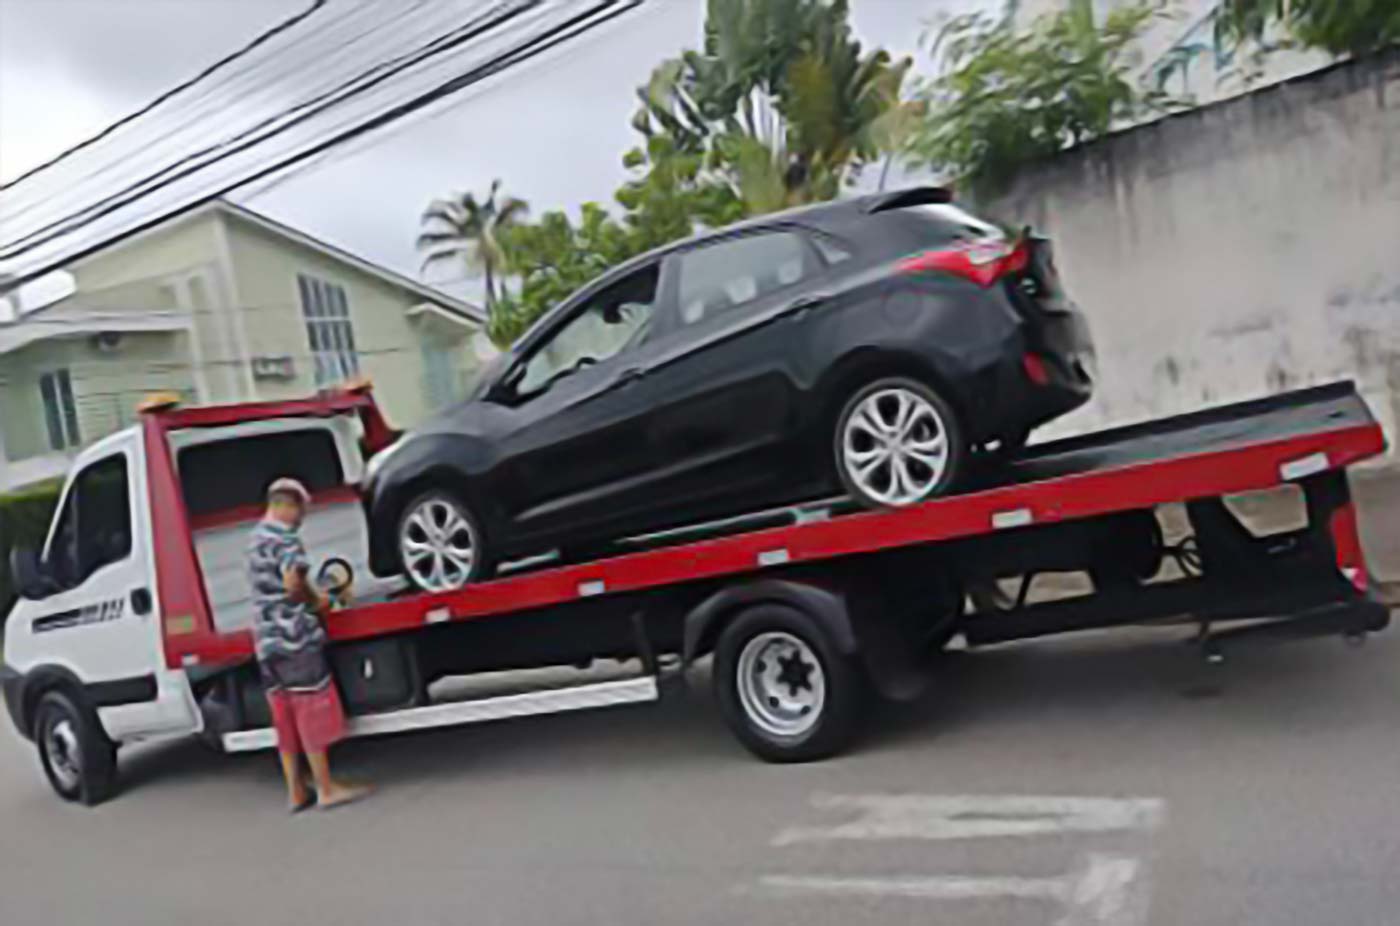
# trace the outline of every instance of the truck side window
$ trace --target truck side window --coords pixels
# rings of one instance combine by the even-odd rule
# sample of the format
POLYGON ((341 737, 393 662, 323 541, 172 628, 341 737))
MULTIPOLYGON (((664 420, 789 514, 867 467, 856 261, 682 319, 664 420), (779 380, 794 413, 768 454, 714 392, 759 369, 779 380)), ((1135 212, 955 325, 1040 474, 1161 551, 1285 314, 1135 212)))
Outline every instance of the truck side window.
POLYGON ((71 588, 80 585, 101 567, 127 559, 132 549, 132 533, 127 459, 119 454, 89 465, 78 474, 66 500, 48 557, 47 566, 53 577, 62 587, 71 588))

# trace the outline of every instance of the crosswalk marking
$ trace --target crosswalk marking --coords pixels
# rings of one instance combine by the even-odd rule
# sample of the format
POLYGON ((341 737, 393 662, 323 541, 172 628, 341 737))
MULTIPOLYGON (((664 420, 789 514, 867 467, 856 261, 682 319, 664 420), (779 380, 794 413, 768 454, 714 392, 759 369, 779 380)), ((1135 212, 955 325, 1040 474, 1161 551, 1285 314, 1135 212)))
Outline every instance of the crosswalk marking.
MULTIPOLYGON (((1162 799, 1010 795, 816 794, 811 799, 812 806, 837 819, 833 823, 785 828, 771 842, 776 846, 894 841, 942 841, 1103 834, 1145 833, 1163 825, 1167 807, 1162 799)), ((1046 901, 1060 912, 1054 926, 1141 926, 1147 919, 1150 879, 1143 863, 1129 855, 1090 852, 1066 875, 1045 877, 899 873, 870 875, 775 873, 760 876, 749 888, 774 897, 897 898, 926 902, 1009 899, 1046 901)))
POLYGON ((939 841, 961 839, 1145 830, 1159 827, 1164 815, 1163 801, 1152 798, 1123 799, 1043 796, 1003 796, 890 794, 815 795, 811 803, 821 810, 854 812, 854 819, 830 825, 791 827, 780 832, 772 843, 780 847, 804 842, 894 840, 939 841))
POLYGON ((1063 913, 1055 926, 1137 926, 1144 921, 1147 905, 1145 881, 1139 877, 1139 863, 1133 858, 1094 854, 1087 856, 1081 866, 1062 877, 1033 878, 1023 877, 914 876, 834 877, 799 875, 768 875, 758 882, 765 892, 780 896, 872 897, 940 901, 991 899, 1041 900, 1059 904, 1063 913))

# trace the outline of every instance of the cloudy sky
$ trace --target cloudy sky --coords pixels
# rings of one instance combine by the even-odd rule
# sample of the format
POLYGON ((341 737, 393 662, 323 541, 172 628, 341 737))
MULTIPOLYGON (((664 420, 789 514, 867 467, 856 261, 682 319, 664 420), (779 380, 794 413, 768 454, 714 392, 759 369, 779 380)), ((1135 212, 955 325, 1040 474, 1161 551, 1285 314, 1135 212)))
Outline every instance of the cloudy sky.
MULTIPOLYGON (((496 176, 538 211, 608 198, 624 176, 619 157, 635 140, 627 123, 633 111, 633 92, 659 61, 699 42, 703 0, 651 0, 644 8, 479 92, 469 91, 449 108, 322 159, 271 186, 237 196, 256 209, 366 257, 414 275, 420 263, 412 245, 422 207, 435 196, 459 189, 484 189, 496 176)), ((307 4, 307 0, 0 0, 0 179, 14 176, 95 132, 307 4)), ((918 52, 919 35, 940 12, 992 5, 996 0, 852 0, 854 27, 864 42, 915 57, 916 68, 927 63, 918 52)))

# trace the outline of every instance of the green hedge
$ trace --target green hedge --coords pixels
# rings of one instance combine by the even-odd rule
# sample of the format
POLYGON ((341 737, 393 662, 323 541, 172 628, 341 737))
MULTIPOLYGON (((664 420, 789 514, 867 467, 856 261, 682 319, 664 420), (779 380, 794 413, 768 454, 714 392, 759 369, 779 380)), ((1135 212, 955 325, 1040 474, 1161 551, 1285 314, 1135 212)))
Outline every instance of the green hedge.
POLYGON ((9 571, 10 552, 14 546, 38 547, 44 540, 61 488, 60 480, 40 484, 8 494, 0 495, 0 625, 8 614, 15 598, 9 571))

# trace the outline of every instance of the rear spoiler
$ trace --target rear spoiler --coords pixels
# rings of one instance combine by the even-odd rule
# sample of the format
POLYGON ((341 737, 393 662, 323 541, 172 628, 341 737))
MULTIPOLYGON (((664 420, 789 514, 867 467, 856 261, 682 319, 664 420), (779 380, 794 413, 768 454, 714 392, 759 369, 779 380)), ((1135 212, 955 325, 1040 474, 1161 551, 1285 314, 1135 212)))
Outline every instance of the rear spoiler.
POLYGON ((871 214, 894 209, 920 205, 938 205, 951 203, 953 199, 953 191, 943 187, 926 186, 906 189, 889 193, 877 194, 867 197, 862 205, 864 211, 871 214))

